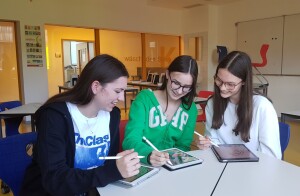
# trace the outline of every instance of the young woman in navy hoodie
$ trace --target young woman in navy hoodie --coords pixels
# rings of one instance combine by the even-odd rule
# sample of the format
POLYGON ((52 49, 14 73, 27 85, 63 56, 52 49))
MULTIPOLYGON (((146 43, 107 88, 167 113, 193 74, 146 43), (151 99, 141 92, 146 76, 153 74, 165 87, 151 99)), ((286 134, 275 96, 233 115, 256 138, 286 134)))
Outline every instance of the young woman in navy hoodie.
POLYGON ((132 150, 128 150, 118 153, 119 145, 119 133, 120 111, 116 106, 117 102, 124 99, 124 91, 127 85, 128 72, 125 67, 120 61, 113 57, 108 55, 99 55, 92 59, 85 67, 82 72, 76 85, 70 90, 52 97, 36 112, 36 124, 38 135, 37 142, 34 147, 32 164, 27 168, 21 192, 21 195, 56 195, 86 195, 97 187, 105 186, 112 182, 138 174, 140 166, 140 160, 137 158, 138 154, 132 150), (117 160, 104 160, 98 157, 114 156, 116 155, 123 157, 117 160))

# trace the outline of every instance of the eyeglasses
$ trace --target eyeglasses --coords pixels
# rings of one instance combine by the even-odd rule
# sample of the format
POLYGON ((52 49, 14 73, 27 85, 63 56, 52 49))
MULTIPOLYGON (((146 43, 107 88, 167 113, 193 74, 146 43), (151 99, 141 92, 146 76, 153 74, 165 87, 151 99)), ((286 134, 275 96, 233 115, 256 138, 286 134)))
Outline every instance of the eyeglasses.
POLYGON ((224 83, 225 88, 228 90, 234 90, 236 86, 240 84, 241 83, 243 82, 241 80, 239 83, 227 82, 223 82, 218 76, 214 76, 214 81, 217 87, 218 85, 219 89, 224 83))
POLYGON ((185 93, 187 93, 191 91, 191 89, 192 91, 191 86, 182 86, 178 81, 174 80, 172 80, 171 75, 170 77, 170 73, 169 75, 171 83, 171 89, 173 90, 177 90, 181 88, 182 88, 182 92, 185 93))

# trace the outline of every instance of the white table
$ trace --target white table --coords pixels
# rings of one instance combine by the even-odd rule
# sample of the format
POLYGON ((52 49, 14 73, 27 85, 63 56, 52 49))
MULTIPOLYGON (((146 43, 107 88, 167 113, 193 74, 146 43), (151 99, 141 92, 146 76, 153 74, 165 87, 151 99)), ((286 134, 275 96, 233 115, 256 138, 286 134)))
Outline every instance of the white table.
POLYGON ((37 110, 42 104, 40 103, 28 103, 30 104, 25 104, 18 107, 13 108, 8 110, 6 110, 2 112, 0 112, 0 137, 2 137, 2 128, 1 119, 26 116, 31 116, 31 123, 32 131, 35 131, 35 122, 34 115, 37 110))
POLYGON ((135 187, 129 188, 123 186, 115 183, 107 185, 106 187, 98 188, 99 193, 103 196, 120 195, 124 196, 159 195, 185 196, 190 195, 202 195, 206 196, 210 195, 215 186, 222 171, 225 166, 223 163, 219 163, 213 153, 209 149, 202 151, 191 151, 190 153, 196 157, 204 159, 204 162, 201 164, 178 170, 173 171, 169 171, 163 168, 155 175, 135 187))
POLYGON ((293 196, 299 196, 300 192, 300 186, 299 182, 300 176, 300 168, 296 166, 269 156, 258 152, 255 153, 260 157, 259 162, 249 162, 229 163, 227 164, 218 162, 212 151, 209 149, 202 151, 191 151, 191 153, 197 157, 204 159, 203 164, 194 166, 171 172, 163 168, 157 174, 135 187, 131 188, 125 188, 115 183, 109 185, 98 189, 101 196, 119 195, 126 196, 154 195, 160 195, 185 196, 189 195, 218 196, 251 196, 255 195, 260 196, 280 196, 284 195, 293 196))
POLYGON ((212 196, 223 196, 227 195, 234 196, 269 196, 281 196, 285 195, 292 196, 300 196, 300 169, 299 167, 277 159, 261 153, 257 153, 260 158, 259 162, 232 163, 228 163, 222 176, 212 196))

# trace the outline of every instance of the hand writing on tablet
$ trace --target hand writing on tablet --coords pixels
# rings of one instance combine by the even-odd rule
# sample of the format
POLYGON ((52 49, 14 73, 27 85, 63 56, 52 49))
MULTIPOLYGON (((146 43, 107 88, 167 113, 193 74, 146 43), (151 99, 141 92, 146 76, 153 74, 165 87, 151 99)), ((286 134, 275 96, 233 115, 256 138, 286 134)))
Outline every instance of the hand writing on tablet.
POLYGON ((139 168, 141 167, 140 160, 138 157, 138 153, 136 151, 135 153, 133 149, 131 150, 126 150, 122 152, 117 154, 117 156, 122 156, 122 158, 116 160, 116 163, 117 167, 123 178, 127 178, 135 175, 139 173, 139 168))
POLYGON ((196 140, 197 147, 202 150, 209 148, 211 145, 211 141, 209 137, 207 136, 203 137, 198 137, 198 141, 196 140))
POLYGON ((157 167, 161 166, 165 164, 169 161, 170 161, 169 156, 169 154, 165 152, 161 152, 154 150, 153 150, 150 156, 150 159, 149 159, 152 166, 157 167))

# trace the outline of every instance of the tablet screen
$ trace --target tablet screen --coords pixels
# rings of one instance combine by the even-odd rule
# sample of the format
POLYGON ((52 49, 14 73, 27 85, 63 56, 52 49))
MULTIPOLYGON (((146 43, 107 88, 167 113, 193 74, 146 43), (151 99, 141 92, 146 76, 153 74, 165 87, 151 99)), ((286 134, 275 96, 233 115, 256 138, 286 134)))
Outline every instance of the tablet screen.
POLYGON ((132 182, 138 179, 139 178, 140 178, 148 173, 154 169, 154 168, 149 167, 141 166, 139 170, 139 173, 136 175, 122 180, 128 182, 132 182))
POLYGON ((165 151, 169 153, 170 160, 171 162, 174 166, 177 165, 178 165, 190 162, 197 160, 198 160, 197 158, 190 155, 184 152, 174 148, 172 149, 167 150, 165 151))
POLYGON ((232 161, 237 161, 235 162, 242 161, 257 161, 260 159, 243 144, 223 144, 218 147, 213 146, 212 149, 214 153, 215 153, 219 161, 225 162, 232 161))

